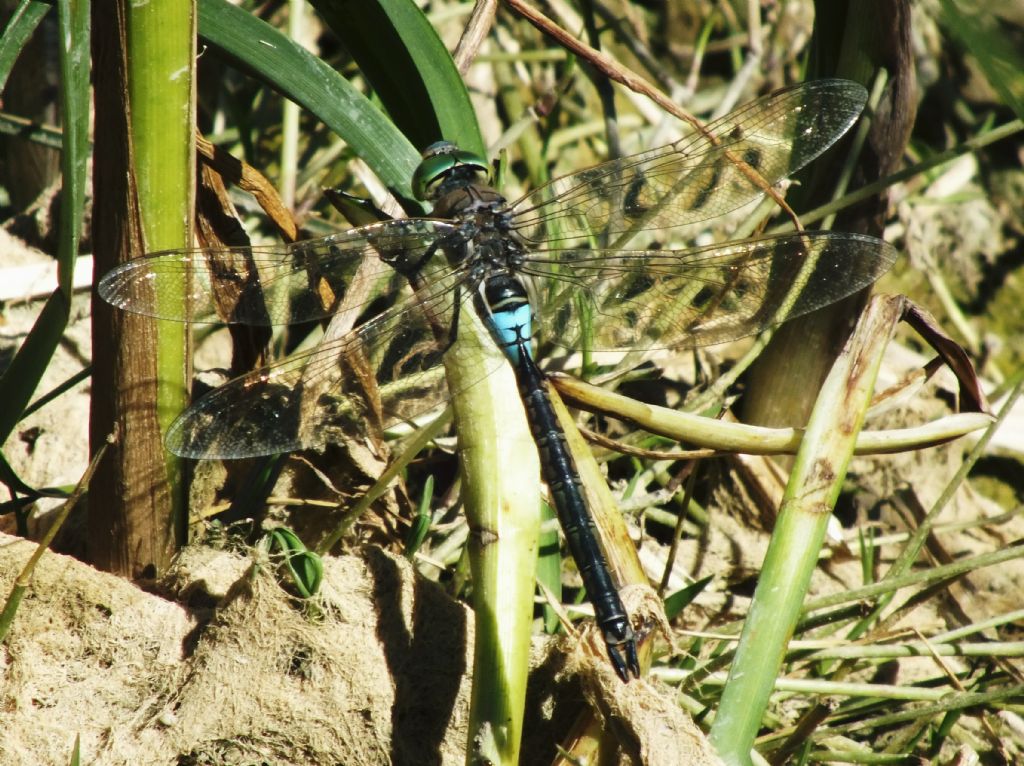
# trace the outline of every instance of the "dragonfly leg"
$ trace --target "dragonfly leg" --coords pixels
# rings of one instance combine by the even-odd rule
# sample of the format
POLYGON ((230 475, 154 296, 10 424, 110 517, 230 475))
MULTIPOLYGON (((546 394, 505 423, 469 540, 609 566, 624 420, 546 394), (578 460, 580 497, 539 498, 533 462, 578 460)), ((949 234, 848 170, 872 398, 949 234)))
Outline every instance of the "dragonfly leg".
POLYGON ((410 263, 401 263, 396 259, 384 259, 416 288, 425 285, 421 274, 423 267, 441 250, 448 250, 452 255, 452 263, 460 263, 466 259, 466 236, 460 232, 453 232, 432 242, 416 260, 410 263))
POLYGON ((454 300, 452 318, 448 330, 448 338, 441 352, 443 356, 456 342, 458 335, 458 329, 461 313, 462 303, 461 294, 462 284, 456 284, 453 291, 454 300))
POLYGON ((421 273, 424 265, 430 261, 441 247, 443 241, 439 239, 434 241, 425 249, 423 254, 411 263, 403 263, 396 254, 381 258, 407 279, 415 289, 425 286, 421 273))

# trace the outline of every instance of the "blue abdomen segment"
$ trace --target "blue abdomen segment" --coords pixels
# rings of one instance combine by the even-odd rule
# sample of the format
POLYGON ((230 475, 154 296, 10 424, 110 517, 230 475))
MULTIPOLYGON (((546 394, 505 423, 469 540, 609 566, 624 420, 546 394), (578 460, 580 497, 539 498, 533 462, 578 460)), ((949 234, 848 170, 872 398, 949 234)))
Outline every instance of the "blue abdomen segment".
POLYGON ((532 332, 532 312, 529 304, 513 308, 508 308, 491 314, 492 331, 495 335, 500 347, 508 356, 514 366, 519 366, 521 350, 533 357, 529 340, 532 332))
POLYGON ((497 273, 488 277, 483 286, 483 295, 486 317, 491 332, 496 342, 509 358, 514 367, 518 367, 520 362, 520 354, 524 352, 532 358, 530 342, 532 331, 532 310, 526 290, 519 280, 507 273, 497 273))

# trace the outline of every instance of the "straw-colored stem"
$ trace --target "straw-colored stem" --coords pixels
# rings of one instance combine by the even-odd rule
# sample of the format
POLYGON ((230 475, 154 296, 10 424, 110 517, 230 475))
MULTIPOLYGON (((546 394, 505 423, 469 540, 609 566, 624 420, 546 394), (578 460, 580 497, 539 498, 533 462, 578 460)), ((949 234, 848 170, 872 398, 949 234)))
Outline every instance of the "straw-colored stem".
MULTIPOLYGON (((799 447, 806 431, 801 428, 768 428, 706 417, 641 402, 626 396, 605 390, 568 376, 558 375, 551 378, 560 393, 580 408, 628 421, 652 433, 674 439, 695 447, 701 447, 724 452, 750 454, 793 454, 799 447)), ((953 414, 918 426, 881 431, 863 431, 858 434, 854 450, 855 455, 886 454, 925 448, 946 442, 991 425, 994 419, 989 414, 972 412, 953 414)))

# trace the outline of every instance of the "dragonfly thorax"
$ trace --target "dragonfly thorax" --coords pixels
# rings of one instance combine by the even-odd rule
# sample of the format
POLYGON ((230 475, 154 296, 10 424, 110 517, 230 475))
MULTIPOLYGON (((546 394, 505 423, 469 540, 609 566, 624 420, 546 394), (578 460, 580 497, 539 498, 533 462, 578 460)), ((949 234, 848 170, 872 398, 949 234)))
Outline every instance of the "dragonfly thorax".
POLYGON ((507 203, 504 197, 489 185, 489 166, 480 156, 461 150, 451 142, 440 141, 428 147, 414 176, 413 185, 416 197, 433 202, 433 217, 459 222, 459 232, 444 243, 450 262, 466 264, 470 282, 479 286, 491 273, 499 270, 514 271, 525 261, 522 241, 514 234, 507 203))
POLYGON ((434 202, 434 216, 459 222, 459 234, 455 241, 450 241, 445 245, 451 261, 467 264, 470 283, 479 284, 491 274, 497 271, 516 272, 526 259, 524 245, 513 227, 505 198, 493 188, 481 183, 466 183, 459 185, 453 185, 445 195, 434 202))
POLYGON ((501 194, 485 184, 469 182, 448 185, 444 194, 434 199, 433 215, 439 218, 458 219, 480 219, 481 224, 500 215, 500 210, 505 206, 506 200, 501 194))

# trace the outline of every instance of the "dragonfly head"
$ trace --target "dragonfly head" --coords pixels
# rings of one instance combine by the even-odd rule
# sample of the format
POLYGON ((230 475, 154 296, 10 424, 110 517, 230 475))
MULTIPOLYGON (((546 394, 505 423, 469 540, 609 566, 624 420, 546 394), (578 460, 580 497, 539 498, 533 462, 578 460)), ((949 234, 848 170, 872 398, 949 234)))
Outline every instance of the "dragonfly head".
POLYGON ((419 201, 436 201, 454 188, 467 185, 489 177, 489 167, 485 159, 473 153, 459 149, 456 145, 446 141, 439 141, 426 148, 422 155, 422 160, 414 173, 412 181, 413 192, 419 201))

